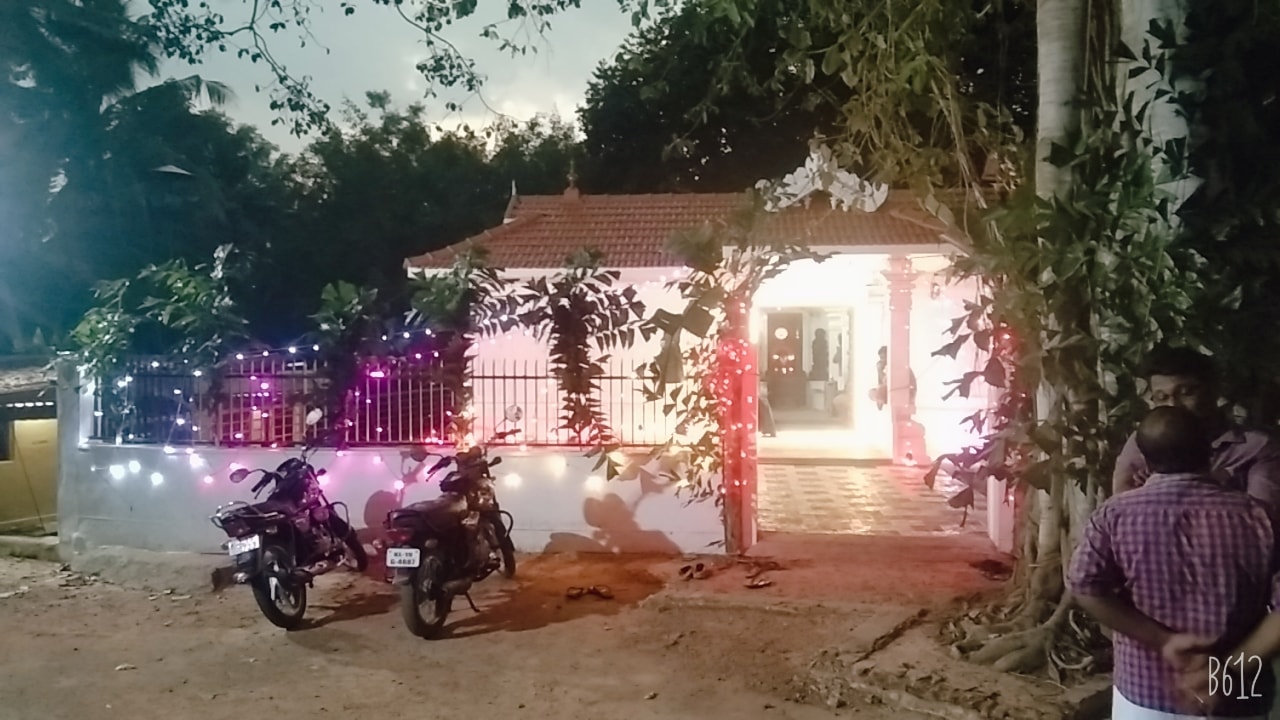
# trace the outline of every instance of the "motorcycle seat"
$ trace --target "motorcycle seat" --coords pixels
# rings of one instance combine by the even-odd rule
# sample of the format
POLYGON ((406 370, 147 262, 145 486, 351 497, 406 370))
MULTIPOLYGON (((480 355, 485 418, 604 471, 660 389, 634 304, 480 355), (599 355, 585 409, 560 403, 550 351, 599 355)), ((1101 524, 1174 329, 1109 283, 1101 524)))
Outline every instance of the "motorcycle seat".
POLYGON ((296 512, 296 508, 290 503, 278 500, 274 500, 268 499, 268 500, 250 505, 249 507, 260 515, 269 515, 273 513, 278 513, 285 516, 290 516, 296 512))
POLYGON ((394 514, 399 515, 408 511, 420 517, 431 526, 441 529, 459 525, 469 512, 466 500, 463 496, 450 493, 446 493, 435 499, 412 504, 394 514))

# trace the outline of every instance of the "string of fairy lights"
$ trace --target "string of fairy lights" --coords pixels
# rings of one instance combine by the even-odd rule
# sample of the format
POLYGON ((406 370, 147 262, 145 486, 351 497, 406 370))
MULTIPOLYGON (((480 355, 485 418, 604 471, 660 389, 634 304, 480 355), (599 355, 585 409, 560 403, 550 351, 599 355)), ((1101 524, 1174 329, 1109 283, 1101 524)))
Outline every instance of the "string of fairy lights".
MULTIPOLYGON (((726 466, 723 470, 729 487, 742 487, 745 467, 754 457, 754 440, 757 418, 756 383, 747 381, 756 374, 751 344, 747 339, 730 339, 720 345, 720 360, 712 387, 717 394, 723 417, 724 436, 720 438, 726 466)), ((227 354, 216 364, 232 369, 236 379, 249 382, 237 395, 249 401, 249 413, 256 413, 259 420, 268 420, 273 399, 283 398, 284 391, 278 378, 270 375, 276 368, 293 369, 315 361, 322 349, 319 344, 297 342, 278 347, 258 347, 227 354)), ((171 424, 163 440, 166 455, 176 452, 175 444, 196 443, 200 427, 194 416, 197 403, 193 396, 195 381, 211 373, 210 367, 193 367, 190 359, 172 360, 153 359, 135 366, 136 371, 163 371, 159 376, 175 380, 184 377, 191 378, 172 390, 174 404, 171 424)), ((379 336, 393 352, 366 360, 363 371, 369 379, 382 379, 390 376, 391 365, 438 359, 441 352, 428 344, 435 333, 431 328, 405 328, 379 336)), ((664 278, 631 285, 641 289, 669 286, 673 279, 664 278)), ((130 372, 115 381, 117 388, 127 390, 137 381, 130 372)), ((423 444, 449 444, 444 435, 434 433, 420 439, 423 444)), ((743 319, 749 315, 749 305, 744 302, 728 312, 743 319)), ((138 475, 132 464, 122 470, 113 465, 108 472, 114 480, 125 471, 138 475)), ((249 445, 243 432, 233 432, 228 440, 249 445)), ((122 440, 137 441, 136 433, 117 435, 117 445, 122 440)), ((531 328, 510 329, 506 334, 531 334, 531 328)), ((199 456, 191 446, 183 450, 195 461, 199 456)), ((276 441, 261 444, 274 449, 283 443, 276 441)), ((496 345, 500 337, 487 337, 489 345, 496 345)), ((499 320, 505 323, 513 318, 505 317, 499 320)))
MULTIPOLYGON (((241 411, 252 420, 263 421, 269 418, 268 404, 278 406, 284 392, 278 375, 305 369, 319 360, 323 347, 317 343, 293 342, 282 346, 245 349, 216 357, 211 365, 193 364, 190 358, 152 359, 127 367, 124 375, 115 379, 112 384, 127 398, 118 412, 116 442, 161 441, 166 445, 196 443, 202 427, 193 415, 197 409, 197 382, 213 375, 212 367, 221 367, 223 380, 234 379, 240 387, 229 395, 238 402, 248 401, 241 411), (129 393, 138 380, 135 373, 151 382, 174 381, 177 386, 172 389, 172 408, 151 408, 150 417, 168 417, 170 421, 167 428, 144 433, 130 431, 128 422, 138 409, 128 398, 142 393, 129 393)), ((433 328, 411 327, 386 332, 378 338, 387 345, 381 353, 362 360, 364 376, 376 380, 391 377, 396 368, 406 365, 421 364, 428 367, 441 357, 441 349, 430 346, 430 340, 439 336, 433 328)), ((533 330, 527 327, 511 327, 517 319, 505 315, 497 318, 499 326, 510 328, 507 332, 478 339, 475 344, 496 345, 503 335, 518 334, 531 337, 533 330)), ((666 288, 691 273, 684 268, 672 276, 662 275, 656 279, 628 284, 643 292, 666 288)), ((245 432, 241 429, 228 432, 222 441, 232 444, 250 444, 245 432)), ((448 443, 441 429, 430 433, 422 441, 432 445, 448 443)), ((94 414, 99 420, 108 414, 98 408, 94 414)), ((442 411, 445 422, 452 419, 453 412, 442 411)), ((279 447, 279 441, 261 443, 270 447, 279 447)), ((148 397, 148 401, 154 406, 156 397, 148 397)), ((376 433, 381 434, 384 428, 376 427, 376 433)))

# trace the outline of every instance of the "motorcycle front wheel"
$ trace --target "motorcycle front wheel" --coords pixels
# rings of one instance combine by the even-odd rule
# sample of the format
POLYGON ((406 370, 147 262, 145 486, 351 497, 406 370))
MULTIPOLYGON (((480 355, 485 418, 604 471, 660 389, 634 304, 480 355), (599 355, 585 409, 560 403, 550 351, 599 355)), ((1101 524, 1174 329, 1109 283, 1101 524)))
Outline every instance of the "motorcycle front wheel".
POLYGON ((443 564, 438 556, 432 552, 423 555, 421 566, 411 571, 409 582, 400 586, 401 611, 403 619, 410 632, 419 637, 432 640, 437 637, 442 629, 452 606, 452 597, 442 591, 443 580, 443 564))
POLYGON ((263 569, 250 583, 256 601, 261 611, 270 623, 286 630, 295 630, 301 625, 307 608, 307 585, 293 575, 293 563, 288 553, 279 546, 269 545, 263 549, 263 569))

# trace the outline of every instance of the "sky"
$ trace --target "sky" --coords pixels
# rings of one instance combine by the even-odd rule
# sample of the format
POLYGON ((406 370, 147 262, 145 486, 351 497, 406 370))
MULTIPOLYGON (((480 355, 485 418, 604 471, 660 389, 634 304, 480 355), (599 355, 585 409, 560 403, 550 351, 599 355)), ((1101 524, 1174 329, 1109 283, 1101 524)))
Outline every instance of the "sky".
MULTIPOLYGON (((344 17, 336 0, 315 0, 311 28, 316 40, 301 48, 296 28, 271 38, 271 52, 294 73, 312 77, 312 90, 336 110, 346 97, 361 102, 367 90, 389 90, 397 106, 422 101, 428 108, 427 120, 449 127, 464 123, 483 127, 495 118, 493 110, 522 120, 541 113, 555 113, 574 120, 591 75, 600 61, 612 58, 631 29, 629 16, 619 10, 616 0, 584 0, 582 9, 570 10, 551 18, 552 27, 542 39, 534 38, 538 53, 513 58, 493 41, 479 36, 485 23, 504 18, 506 0, 480 0, 476 15, 450 27, 443 36, 476 62, 478 71, 486 77, 481 100, 446 91, 432 99, 424 99, 426 84, 414 65, 427 56, 418 31, 401 19, 393 9, 365 0, 355 0, 356 14, 344 17), (448 113, 445 107, 447 100, 466 101, 460 113, 448 113)), ((286 152, 298 152, 307 142, 292 136, 284 125, 272 126, 273 113, 266 87, 273 79, 265 67, 214 49, 198 67, 171 59, 162 66, 159 79, 195 74, 230 85, 236 97, 221 109, 237 121, 256 126, 265 137, 286 152)), ((241 0, 221 0, 216 5, 227 18, 242 17, 249 5, 241 0)))

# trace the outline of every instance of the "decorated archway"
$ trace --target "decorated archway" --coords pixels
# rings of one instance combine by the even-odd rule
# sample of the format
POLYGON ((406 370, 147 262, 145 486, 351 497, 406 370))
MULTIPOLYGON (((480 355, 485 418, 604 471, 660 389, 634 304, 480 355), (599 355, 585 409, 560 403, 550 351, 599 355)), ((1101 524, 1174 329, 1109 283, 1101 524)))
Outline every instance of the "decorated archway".
MULTIPOLYGON (((722 324, 715 353, 714 389, 717 397, 726 546, 729 553, 742 553, 758 540, 758 465, 757 428, 759 413, 759 383, 758 350, 749 331, 752 300, 764 281, 781 273, 795 260, 808 259, 821 262, 827 258, 796 243, 774 241, 766 243, 754 232, 757 218, 746 222, 745 232, 727 232, 721 247, 723 262, 711 275, 716 277, 721 301, 722 324)), ((832 150, 816 145, 804 164, 778 181, 761 180, 754 186, 760 200, 756 212, 765 216, 781 212, 794 205, 811 203, 818 192, 826 195, 834 210, 872 212, 880 208, 888 197, 889 187, 868 182, 840 168, 832 150)), ((910 422, 910 404, 904 396, 895 415, 895 425, 910 422)), ((897 349, 901 370, 893 377, 906 381, 906 347, 897 349)), ((895 428, 895 454, 897 449, 899 433, 895 428)), ((895 338, 895 343, 909 340, 904 336, 895 338)), ((904 310, 911 312, 909 295, 904 310)))

